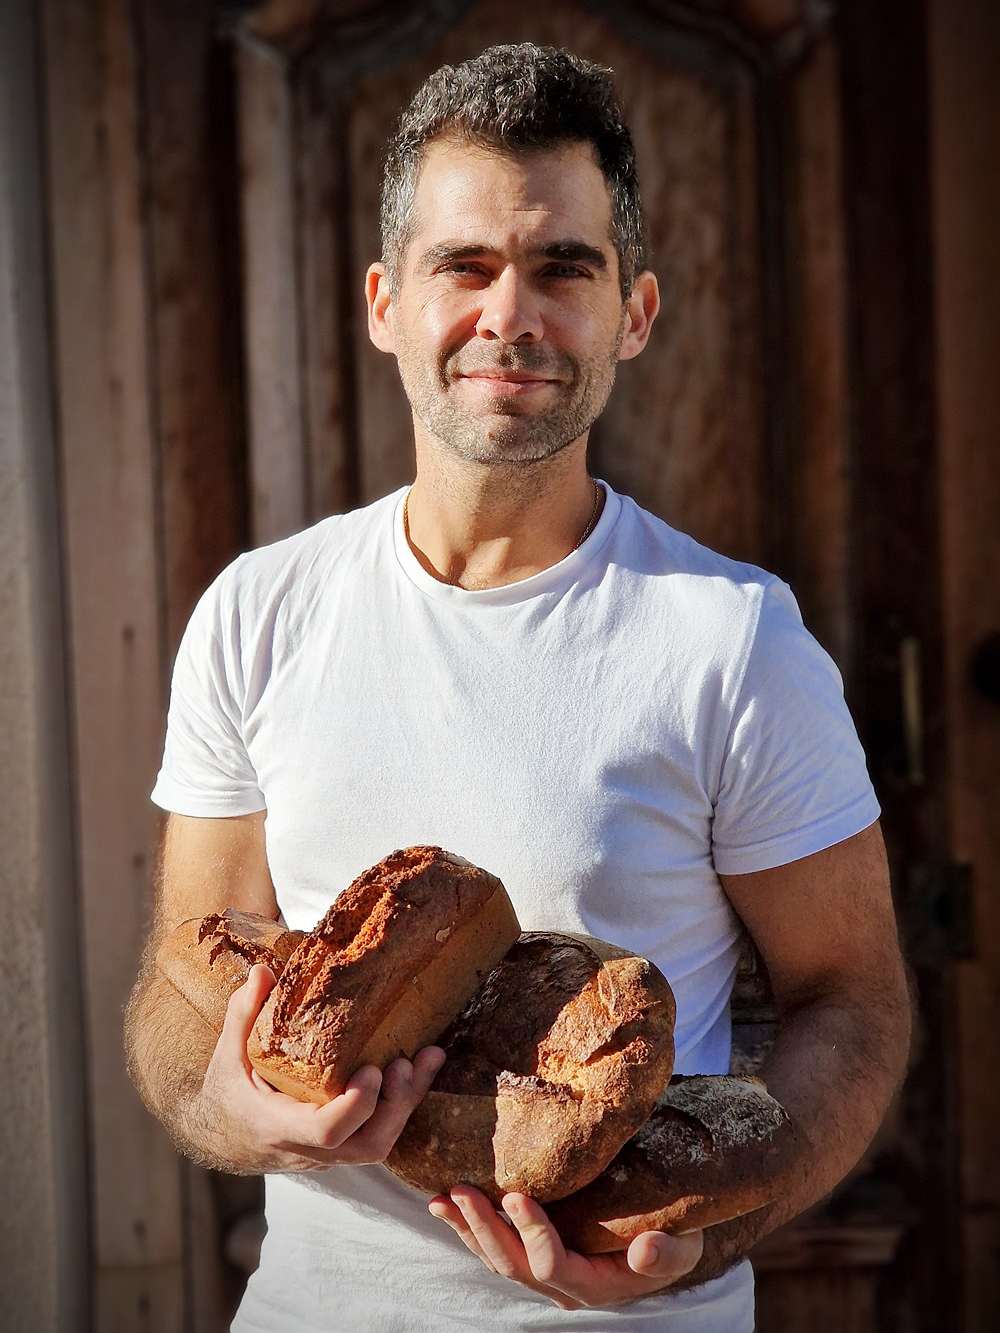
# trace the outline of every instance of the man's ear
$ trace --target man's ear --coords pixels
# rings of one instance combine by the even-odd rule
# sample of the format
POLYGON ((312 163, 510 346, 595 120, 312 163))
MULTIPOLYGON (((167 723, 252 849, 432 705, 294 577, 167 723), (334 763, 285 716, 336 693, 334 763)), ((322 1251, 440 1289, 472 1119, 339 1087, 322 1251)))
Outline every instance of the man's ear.
POLYGON ((646 345, 652 326, 660 307, 660 302, 657 279, 651 271, 645 269, 637 275, 630 295, 626 303, 624 330, 619 356, 623 360, 631 359, 639 354, 646 345))
POLYGON ((366 275, 366 298, 368 313, 368 329, 370 339, 376 348, 390 354, 395 353, 395 342, 393 330, 393 309, 386 267, 384 263, 378 262, 370 265, 366 275))

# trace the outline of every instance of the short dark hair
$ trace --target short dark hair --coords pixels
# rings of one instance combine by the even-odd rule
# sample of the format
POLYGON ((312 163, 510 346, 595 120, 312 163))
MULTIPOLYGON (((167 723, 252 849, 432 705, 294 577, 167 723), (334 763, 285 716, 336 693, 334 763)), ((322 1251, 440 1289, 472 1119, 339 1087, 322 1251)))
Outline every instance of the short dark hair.
POLYGON ((494 46, 456 67, 443 66, 423 83, 404 112, 387 147, 381 209, 383 255, 391 286, 396 286, 411 228, 413 201, 424 153, 431 140, 451 136, 501 153, 513 155, 548 150, 567 143, 590 143, 608 186, 612 210, 612 240, 618 256, 622 300, 627 300, 637 274, 649 264, 648 243, 636 172, 634 146, 616 98, 612 71, 562 50, 526 43, 494 46))

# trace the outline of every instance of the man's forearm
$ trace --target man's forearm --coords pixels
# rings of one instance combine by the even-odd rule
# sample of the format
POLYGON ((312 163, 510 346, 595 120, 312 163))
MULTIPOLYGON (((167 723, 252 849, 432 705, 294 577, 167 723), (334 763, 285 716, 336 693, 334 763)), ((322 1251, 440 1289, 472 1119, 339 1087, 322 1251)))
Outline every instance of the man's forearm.
POLYGON ((697 1267, 677 1285, 691 1287, 723 1274, 765 1236, 819 1201, 854 1167, 873 1138, 904 1073, 911 1015, 905 996, 897 996, 876 1009, 819 1000, 785 1017, 773 1049, 759 1072, 770 1092, 785 1106, 798 1136, 798 1158, 786 1192, 773 1204, 705 1231, 705 1253, 697 1267))
POLYGON ((126 1011, 125 1041, 128 1070, 149 1110, 165 1125, 175 1143, 184 1153, 201 1164, 235 1173, 245 1172, 247 1168, 226 1152, 220 1135, 201 1123, 197 1111, 198 1098, 217 1040, 217 1035, 176 989, 152 966, 146 965, 134 989, 126 1011))

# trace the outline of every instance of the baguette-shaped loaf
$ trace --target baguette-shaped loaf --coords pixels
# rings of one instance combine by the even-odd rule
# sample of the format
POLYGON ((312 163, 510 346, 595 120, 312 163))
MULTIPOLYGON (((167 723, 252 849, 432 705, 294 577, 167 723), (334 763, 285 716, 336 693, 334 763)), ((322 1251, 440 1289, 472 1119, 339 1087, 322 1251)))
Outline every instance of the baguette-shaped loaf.
POLYGON ((787 1188, 796 1158, 796 1141, 788 1115, 759 1080, 720 1076, 676 1076, 658 1102, 651 1116, 600 1175, 584 1188, 550 1206, 549 1216, 567 1247, 585 1254, 622 1250, 642 1231, 657 1230, 676 1233, 717 1224, 772 1203, 787 1188))
POLYGON ((185 921, 164 937, 156 956, 156 966, 216 1032, 221 1032, 229 1000, 235 990, 245 982, 252 965, 264 963, 279 977, 291 953, 305 937, 303 932, 289 930, 275 920, 256 914, 227 909, 223 912, 185 921))
POLYGON ((501 880, 439 847, 419 846, 395 851, 342 892, 321 921, 292 954, 259 1017, 247 1048, 253 1066, 276 1088, 302 1100, 324 1102, 341 1092, 356 1068, 370 1063, 382 1067, 400 1054, 409 1057, 440 1035, 519 935, 519 925, 501 880))
POLYGON ((429 1093, 416 1108, 388 1158, 387 1166, 412 1187, 442 1193, 460 1182, 475 1185, 496 1202, 509 1190, 522 1191, 543 1202, 571 1193, 597 1175, 648 1116, 672 1069, 674 1002, 668 983, 651 963, 608 944, 581 936, 529 932, 509 951, 441 1042, 449 1056, 429 1093))

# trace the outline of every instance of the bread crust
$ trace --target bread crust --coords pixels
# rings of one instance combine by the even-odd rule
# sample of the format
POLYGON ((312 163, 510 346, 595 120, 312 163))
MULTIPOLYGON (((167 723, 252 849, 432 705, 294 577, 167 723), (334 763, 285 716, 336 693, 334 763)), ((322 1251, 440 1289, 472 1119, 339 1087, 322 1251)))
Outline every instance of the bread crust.
POLYGON ((596 1176, 648 1116, 672 1069, 674 1000, 667 982, 652 964, 611 945, 584 937, 535 932, 522 935, 441 1041, 449 1056, 433 1087, 411 1115, 385 1164, 407 1184, 430 1193, 443 1192, 460 1182, 475 1185, 497 1203, 506 1191, 522 1191, 543 1202, 571 1193, 596 1176))
POLYGON ((268 966, 279 977, 287 960, 305 936, 303 932, 288 930, 283 924, 262 915, 227 909, 223 912, 183 922, 165 936, 157 950, 156 967, 184 997, 217 1034, 221 1032, 229 1000, 235 990, 245 982, 253 965, 260 962, 268 966))
POLYGON ((655 1230, 677 1233, 715 1225, 772 1203, 787 1187, 797 1159, 797 1140, 786 1112, 757 1079, 722 1076, 676 1076, 658 1102, 651 1116, 606 1168, 584 1188, 552 1205, 548 1214, 567 1247, 582 1253, 621 1251, 642 1231, 655 1230))
POLYGON ((439 847, 417 846, 395 851, 348 886, 290 957, 251 1034, 248 1051, 252 1064, 273 1086, 300 1099, 323 1103, 341 1092, 354 1071, 363 1064, 383 1066, 398 1055, 410 1056, 440 1035, 519 935, 519 924, 500 879, 439 847))

